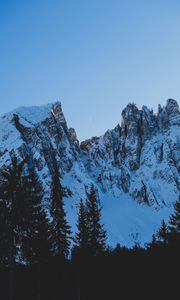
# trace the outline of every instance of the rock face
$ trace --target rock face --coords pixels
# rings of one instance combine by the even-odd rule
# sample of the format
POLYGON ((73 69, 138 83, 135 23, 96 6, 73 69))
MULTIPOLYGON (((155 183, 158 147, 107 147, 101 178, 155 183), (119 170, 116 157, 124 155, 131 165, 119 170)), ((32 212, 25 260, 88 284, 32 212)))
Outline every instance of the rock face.
POLYGON ((82 156, 85 167, 90 175, 101 187, 105 191, 109 190, 113 185, 129 194, 135 199, 140 202, 144 202, 150 205, 160 205, 168 204, 177 198, 180 189, 179 174, 180 148, 180 130, 179 126, 180 116, 178 105, 175 100, 169 99, 165 107, 160 108, 157 116, 144 105, 141 111, 133 104, 128 104, 122 113, 122 123, 120 128, 119 124, 113 131, 107 131, 101 138, 93 138, 80 144, 82 156))
MULTIPOLYGON (((128 104, 122 112, 122 122, 113 129, 106 131, 102 137, 94 137, 79 144, 75 130, 68 127, 59 102, 40 107, 20 108, 15 110, 0 117, 0 168, 10 163, 11 153, 15 153, 20 161, 28 156, 34 166, 48 196, 49 185, 56 166, 59 168, 62 184, 69 193, 66 194, 66 202, 70 223, 75 226, 77 204, 80 198, 85 198, 89 185, 94 184, 97 188, 104 208, 103 213, 104 221, 108 228, 111 243, 119 242, 129 244, 131 232, 126 233, 122 227, 126 227, 133 232, 137 231, 143 235, 140 239, 144 242, 148 240, 155 229, 159 224, 162 217, 167 219, 170 213, 173 202, 177 200, 180 190, 180 114, 178 104, 175 100, 169 99, 165 107, 159 107, 156 115, 144 105, 140 111, 133 103, 128 104), (144 235, 142 228, 149 225, 149 236, 144 235)), ((48 206, 48 197, 45 197, 44 203, 48 206)))

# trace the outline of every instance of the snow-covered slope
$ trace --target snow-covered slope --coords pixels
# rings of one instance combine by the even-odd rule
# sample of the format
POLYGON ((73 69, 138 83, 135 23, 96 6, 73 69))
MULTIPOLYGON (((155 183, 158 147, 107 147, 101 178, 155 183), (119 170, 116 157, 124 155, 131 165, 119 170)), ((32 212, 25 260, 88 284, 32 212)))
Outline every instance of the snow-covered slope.
MULTIPOLYGON (((117 125, 115 129, 109 130, 101 137, 94 137, 79 144, 75 130, 68 127, 59 102, 40 107, 19 108, 0 117, 0 168, 10 163, 10 157, 14 151, 20 161, 28 156, 35 167, 39 177, 42 182, 47 196, 48 194, 50 181, 57 164, 60 171, 62 183, 65 189, 65 202, 70 222, 74 230, 77 216, 77 206, 80 198, 86 198, 86 192, 92 183, 97 187, 103 208, 103 219, 109 234, 109 243, 113 245, 118 242, 129 246, 138 238, 143 244, 151 238, 152 233, 158 228, 162 218, 167 219, 172 210, 172 203, 177 200, 180 189, 180 116, 178 104, 175 100, 169 99, 165 107, 159 107, 157 115, 144 106, 140 111, 135 104, 128 104, 122 113, 122 123, 117 125)), ((44 197, 44 204, 48 207, 48 197, 44 197)))

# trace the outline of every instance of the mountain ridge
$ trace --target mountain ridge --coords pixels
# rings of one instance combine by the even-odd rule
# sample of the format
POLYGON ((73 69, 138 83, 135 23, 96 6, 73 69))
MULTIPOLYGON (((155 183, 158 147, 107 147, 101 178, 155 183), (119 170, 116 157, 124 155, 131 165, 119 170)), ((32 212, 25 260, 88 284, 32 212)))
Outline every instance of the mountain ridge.
MULTIPOLYGON (((109 243, 113 244, 117 242, 128 245, 132 243, 132 234, 143 235, 139 238, 142 243, 149 241, 150 236, 160 223, 163 216, 166 220, 172 210, 172 204, 177 200, 180 189, 180 180, 179 176, 180 168, 180 144, 179 137, 180 115, 178 104, 174 99, 168 99, 165 107, 159 105, 157 114, 155 114, 144 105, 140 111, 133 103, 128 104, 122 112, 122 122, 113 129, 106 131, 104 135, 92 138, 79 143, 75 129, 68 127, 60 102, 39 107, 21 107, 0 117, 0 168, 10 162, 10 155, 13 151, 20 161, 28 155, 32 162, 47 194, 54 168, 54 164, 56 160, 60 173, 63 186, 66 190, 65 199, 69 219, 74 231, 77 215, 77 208, 80 198, 86 199, 88 187, 92 184, 98 189, 103 209, 104 222, 109 232, 109 243), (149 222, 140 214, 145 214, 147 219, 150 214, 149 222), (142 227, 146 228, 147 235, 142 227)), ((48 209, 48 201, 45 196, 44 203, 48 209)))

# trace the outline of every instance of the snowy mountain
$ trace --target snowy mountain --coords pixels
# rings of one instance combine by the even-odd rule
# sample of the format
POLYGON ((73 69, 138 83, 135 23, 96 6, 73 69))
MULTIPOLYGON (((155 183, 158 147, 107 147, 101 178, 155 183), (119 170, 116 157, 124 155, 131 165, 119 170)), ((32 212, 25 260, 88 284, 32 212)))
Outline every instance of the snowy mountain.
MULTIPOLYGON (((98 190, 101 203, 103 207, 103 219, 109 235, 109 242, 112 246, 118 242, 124 245, 130 246, 135 242, 139 241, 143 244, 149 241, 153 232, 159 227, 162 218, 167 220, 172 210, 172 204, 177 200, 180 190, 180 114, 178 104, 175 100, 169 99, 164 107, 159 106, 157 115, 155 114, 144 105, 140 111, 135 104, 129 104, 122 112, 122 123, 117 125, 113 130, 108 130, 102 137, 94 137, 79 144, 74 128, 68 128, 60 102, 40 107, 19 108, 0 117, 0 168, 10 163, 11 155, 14 151, 20 162, 27 156, 34 166, 48 196, 50 181, 55 169, 56 160, 61 176, 61 180, 65 193, 65 203, 68 214, 68 218, 74 230, 77 216, 77 209, 80 198, 86 199, 86 193, 90 185, 94 184, 98 190)), ((44 198, 44 205, 48 210, 48 197, 44 198)))

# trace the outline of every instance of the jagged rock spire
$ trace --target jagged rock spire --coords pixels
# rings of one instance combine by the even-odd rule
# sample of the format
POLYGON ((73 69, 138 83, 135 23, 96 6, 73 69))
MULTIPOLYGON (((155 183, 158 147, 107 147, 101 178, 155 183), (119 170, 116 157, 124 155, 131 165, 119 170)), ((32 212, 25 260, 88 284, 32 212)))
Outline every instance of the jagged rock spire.
POLYGON ((61 123, 66 123, 66 121, 63 113, 62 106, 60 101, 55 102, 52 106, 52 113, 57 121, 61 123))
POLYGON ((169 115, 176 115, 180 114, 179 110, 179 106, 176 100, 172 99, 168 99, 166 103, 166 110, 169 115))

